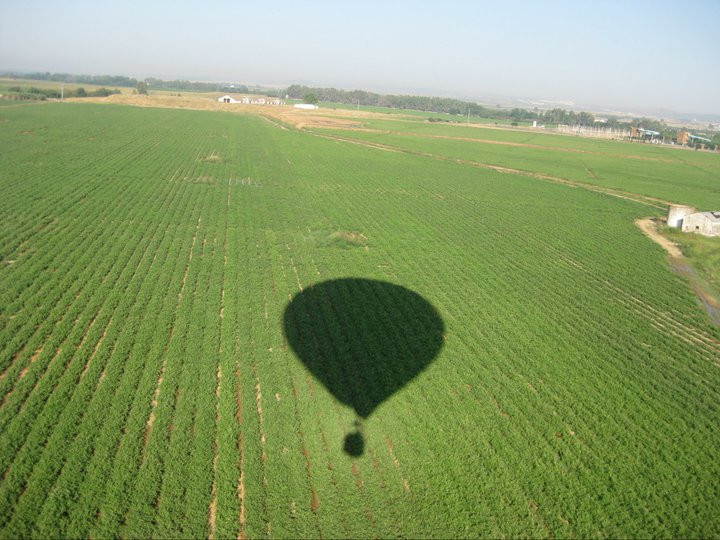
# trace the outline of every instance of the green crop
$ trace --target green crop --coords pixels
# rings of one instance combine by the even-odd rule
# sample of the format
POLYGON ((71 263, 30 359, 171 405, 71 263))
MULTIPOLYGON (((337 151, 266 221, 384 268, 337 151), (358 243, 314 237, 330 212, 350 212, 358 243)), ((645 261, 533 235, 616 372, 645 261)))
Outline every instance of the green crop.
POLYGON ((686 279, 670 270, 663 251, 635 228, 634 219, 662 213, 657 207, 589 190, 467 164, 473 160, 696 205, 717 205, 718 155, 576 139, 396 120, 372 120, 388 133, 282 130, 261 118, 223 113, 48 102, 0 108, 0 537, 214 537, 714 537, 719 535, 720 331, 700 307, 686 279), (318 136, 350 137, 397 147, 393 152, 318 136), (406 298, 422 297, 443 322, 438 325, 406 298), (527 147, 437 138, 457 136, 536 145, 527 147), (360 432, 365 446, 352 456, 342 444, 360 432), (302 355, 316 359, 326 375, 313 374, 302 355))
POLYGON ((669 148, 647 144, 600 140, 572 136, 460 126, 447 126, 398 120, 372 120, 364 122, 365 126, 378 132, 343 130, 320 130, 324 133, 385 145, 418 154, 428 154, 451 159, 459 159, 546 175, 606 188, 619 189, 672 202, 694 205, 700 208, 717 208, 720 204, 720 156, 716 153, 698 152, 682 148, 669 148))

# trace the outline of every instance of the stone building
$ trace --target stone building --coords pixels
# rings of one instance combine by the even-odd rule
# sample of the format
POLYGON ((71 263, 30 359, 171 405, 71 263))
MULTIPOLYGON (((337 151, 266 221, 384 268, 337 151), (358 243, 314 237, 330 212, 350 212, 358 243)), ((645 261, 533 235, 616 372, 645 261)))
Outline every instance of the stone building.
POLYGON ((716 212, 698 212, 685 216, 682 221, 682 232, 688 232, 698 233, 706 236, 720 236, 720 211, 716 212))
POLYGON ((689 215, 696 213, 696 209, 693 207, 682 205, 671 205, 669 211, 667 220, 667 224, 669 227, 680 228, 682 227, 684 218, 689 215))

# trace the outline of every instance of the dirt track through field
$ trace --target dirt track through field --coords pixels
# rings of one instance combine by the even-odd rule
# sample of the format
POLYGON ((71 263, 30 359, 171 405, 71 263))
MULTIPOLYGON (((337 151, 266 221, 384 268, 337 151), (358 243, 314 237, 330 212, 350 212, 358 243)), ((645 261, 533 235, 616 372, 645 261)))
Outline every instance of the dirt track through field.
MULTIPOLYGON (((291 119, 289 123, 296 128, 316 136, 359 145, 379 150, 422 156, 443 161, 447 161, 538 179, 580 188, 639 203, 663 210, 675 203, 661 199, 611 188, 606 188, 560 177, 494 165, 488 163, 447 157, 425 152, 416 151, 389 145, 322 133, 302 128, 327 126, 308 124, 293 124, 291 119)), ((645 234, 668 252, 674 269, 687 278, 714 323, 720 326, 720 302, 706 288, 697 274, 684 258, 678 246, 658 233, 652 220, 647 218, 638 220, 635 223, 645 234)), ((528 148, 549 149, 540 145, 518 143, 461 137, 397 133, 402 135, 429 138, 468 141, 528 148)), ((665 159, 628 155, 618 155, 624 158, 663 162, 673 162, 665 159)), ((606 153, 563 148, 553 150, 598 155, 611 155, 606 153)), ((271 123, 286 130, 286 126, 265 117, 271 123)), ((592 177, 596 176, 588 169, 592 177)))
POLYGON ((678 245, 663 236, 657 231, 656 224, 653 220, 649 218, 635 220, 635 224, 642 230, 642 232, 668 252, 673 268, 687 279, 703 304, 710 317, 716 325, 720 326, 720 301, 715 297, 713 293, 709 292, 700 278, 684 257, 678 245))
MULTIPOLYGON (((452 158, 424 152, 414 151, 398 147, 316 132, 309 130, 303 131, 320 137, 363 146, 379 150, 395 152, 421 156, 443 161, 447 161, 528 177, 576 187, 635 202, 663 210, 675 203, 661 199, 610 188, 605 188, 564 178, 494 165, 482 162, 452 158)), ((720 303, 703 285, 695 272, 685 259, 677 246, 657 233, 651 219, 636 220, 636 225, 649 237, 663 247, 670 254, 673 268, 686 277, 700 299, 713 322, 720 327, 720 303)))
POLYGON ((651 218, 637 219, 635 223, 643 233, 666 250, 671 257, 682 258, 683 256, 677 244, 672 242, 658 233, 656 227, 655 223, 651 218))
POLYGON ((349 127, 344 129, 351 131, 373 132, 391 135, 396 135, 431 139, 461 141, 504 146, 552 151, 593 155, 602 156, 609 156, 627 159, 668 163, 676 163, 676 161, 667 159, 633 155, 629 154, 620 154, 554 146, 553 147, 535 144, 468 137, 464 137, 445 135, 435 135, 419 133, 403 132, 387 130, 380 130, 364 128, 355 128, 349 127))
POLYGON ((611 188, 606 188, 592 184, 588 184, 565 178, 500 166, 478 161, 453 158, 425 152, 420 152, 385 144, 362 141, 355 139, 315 132, 307 130, 306 132, 316 136, 363 146, 375 149, 426 157, 434 159, 488 169, 503 173, 508 173, 563 184, 573 187, 577 187, 650 206, 664 210, 673 203, 657 198, 611 188))

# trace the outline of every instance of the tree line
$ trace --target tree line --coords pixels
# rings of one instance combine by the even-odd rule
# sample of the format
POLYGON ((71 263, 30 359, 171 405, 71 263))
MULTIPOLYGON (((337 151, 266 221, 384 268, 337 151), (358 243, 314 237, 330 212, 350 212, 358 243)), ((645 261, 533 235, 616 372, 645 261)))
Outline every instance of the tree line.
POLYGON ((71 89, 66 89, 63 91, 47 88, 13 86, 8 88, 8 92, 2 95, 4 99, 15 100, 37 100, 44 101, 48 99, 59 99, 62 97, 68 98, 75 97, 105 97, 115 94, 120 94, 119 90, 102 87, 98 89, 89 91, 82 87, 71 89))
POLYGON ((360 90, 349 91, 332 88, 314 88, 301 85, 292 85, 283 92, 290 98, 301 99, 308 94, 312 94, 320 101, 383 107, 402 109, 411 109, 430 112, 438 112, 461 115, 468 114, 475 116, 484 116, 486 108, 478 104, 450 98, 404 95, 386 95, 360 90))
POLYGON ((78 75, 62 73, 39 72, 33 73, 24 73, 4 72, 1 76, 11 78, 31 80, 36 80, 51 81, 75 84, 89 84, 102 86, 136 87, 138 80, 124 76, 102 75, 78 75))
MULTIPOLYGON (((259 94, 282 98, 287 96, 291 98, 318 101, 413 110, 461 116, 472 116, 507 121, 516 124, 535 121, 539 124, 558 125, 600 126, 617 129, 627 129, 634 127, 657 131, 667 138, 674 138, 678 130, 669 126, 662 120, 639 118, 628 122, 612 116, 600 124, 593 114, 583 111, 578 112, 559 108, 542 111, 536 108, 532 110, 521 108, 504 109, 483 106, 477 103, 451 98, 425 96, 381 94, 362 90, 342 90, 334 88, 320 88, 294 84, 284 90, 251 87, 223 82, 202 82, 183 79, 165 80, 149 77, 141 80, 119 75, 80 75, 47 72, 25 73, 3 72, 1 76, 19 79, 40 80, 79 84, 136 88, 137 93, 144 94, 151 90, 156 89, 196 92, 228 92, 248 94, 259 94)), ((60 98, 60 92, 46 89, 30 88, 20 91, 10 91, 9 99, 37 99, 60 98)), ((80 88, 64 92, 66 97, 105 96, 120 92, 106 88, 90 91, 80 88)))
POLYGON ((536 108, 532 110, 521 108, 506 109, 486 107, 479 104, 458 99, 411 95, 388 95, 359 90, 350 91, 333 88, 318 88, 292 84, 285 92, 290 98, 303 99, 310 94, 319 101, 414 110, 462 116, 467 115, 514 122, 515 123, 536 121, 540 124, 556 125, 561 124, 567 125, 594 126, 601 125, 605 127, 619 129, 628 129, 633 126, 661 132, 674 134, 676 130, 667 126, 664 121, 647 118, 640 118, 626 123, 617 118, 610 117, 600 125, 593 114, 583 111, 578 112, 559 108, 541 111, 536 108))
POLYGON ((218 83, 212 82, 202 82, 186 80, 165 80, 149 77, 132 86, 138 87, 139 84, 144 82, 148 90, 157 89, 196 92, 219 92, 249 94, 269 95, 273 97, 283 95, 278 90, 270 90, 260 87, 249 87, 246 85, 223 82, 218 83))
POLYGON ((138 88, 144 83, 145 88, 150 89, 179 90, 194 92, 227 92, 270 95, 282 95, 281 92, 255 87, 249 87, 245 85, 237 85, 225 82, 204 82, 192 81, 184 79, 166 80, 151 77, 140 79, 116 75, 77 75, 73 74, 44 72, 26 73, 4 72, 0 76, 18 79, 50 81, 75 84, 88 84, 102 86, 108 86, 138 88))

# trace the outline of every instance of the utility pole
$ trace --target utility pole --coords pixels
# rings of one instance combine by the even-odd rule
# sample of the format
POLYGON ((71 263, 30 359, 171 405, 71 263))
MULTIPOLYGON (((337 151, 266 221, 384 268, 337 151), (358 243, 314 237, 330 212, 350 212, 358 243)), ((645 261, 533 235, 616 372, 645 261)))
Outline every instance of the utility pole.
POLYGON ((467 117, 466 124, 469 124, 469 105, 468 103, 467 110, 467 117))
POLYGON ((61 101, 65 100, 64 99, 64 83, 61 83, 61 101))

